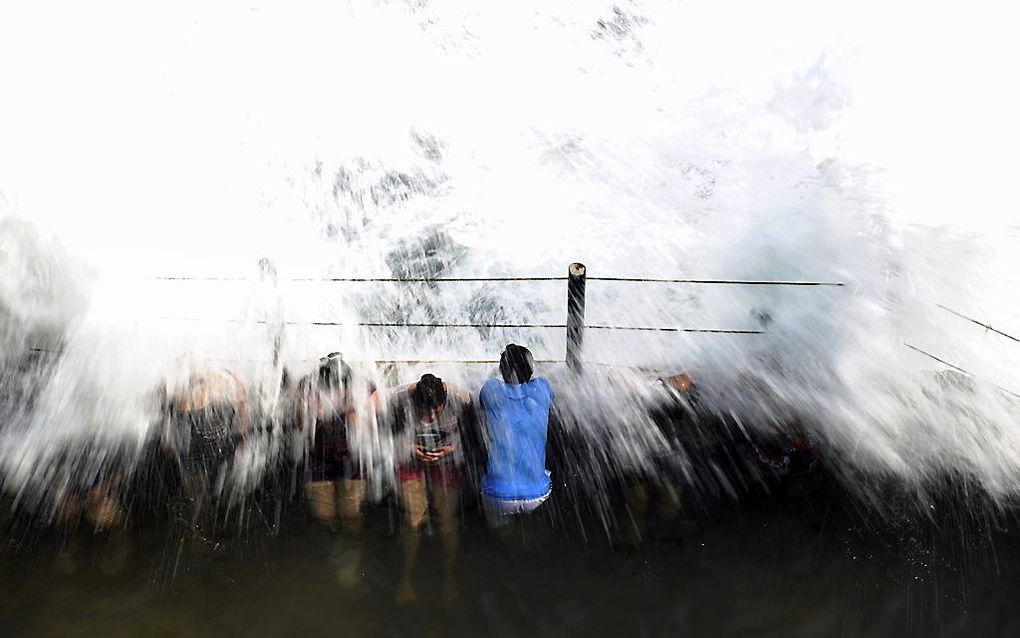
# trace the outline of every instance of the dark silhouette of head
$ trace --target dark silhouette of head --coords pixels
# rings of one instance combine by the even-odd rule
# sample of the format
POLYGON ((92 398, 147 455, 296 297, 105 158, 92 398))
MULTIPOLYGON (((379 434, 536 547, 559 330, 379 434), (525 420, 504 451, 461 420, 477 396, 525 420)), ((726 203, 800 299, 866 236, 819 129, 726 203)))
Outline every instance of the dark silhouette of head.
POLYGON ((501 354, 499 369, 504 382, 511 384, 522 384, 531 380, 534 369, 534 364, 532 353, 525 347, 515 344, 508 344, 501 354))
POLYGON ((322 358, 321 357, 318 372, 318 385, 322 390, 347 389, 351 382, 352 373, 351 369, 342 359, 341 353, 334 352, 322 358))
POLYGON ((444 405, 447 399, 447 391, 442 379, 430 374, 424 374, 417 383, 414 390, 413 401, 416 409, 421 413, 425 413, 439 408, 444 405))
POLYGON ((268 258, 263 258, 258 261, 259 276, 261 281, 276 281, 277 275, 274 263, 268 258))

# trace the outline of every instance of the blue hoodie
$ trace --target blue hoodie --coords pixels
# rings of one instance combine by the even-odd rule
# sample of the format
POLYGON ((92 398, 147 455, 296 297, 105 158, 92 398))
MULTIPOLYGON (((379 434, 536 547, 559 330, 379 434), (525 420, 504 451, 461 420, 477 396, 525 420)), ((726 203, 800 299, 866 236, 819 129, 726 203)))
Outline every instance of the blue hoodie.
POLYGON ((478 397, 485 413, 488 454, 488 470, 481 483, 483 495, 504 500, 522 500, 540 498, 551 491, 550 473, 545 469, 545 454, 549 415, 554 393, 545 378, 535 378, 524 384, 512 385, 492 377, 484 384, 478 397))

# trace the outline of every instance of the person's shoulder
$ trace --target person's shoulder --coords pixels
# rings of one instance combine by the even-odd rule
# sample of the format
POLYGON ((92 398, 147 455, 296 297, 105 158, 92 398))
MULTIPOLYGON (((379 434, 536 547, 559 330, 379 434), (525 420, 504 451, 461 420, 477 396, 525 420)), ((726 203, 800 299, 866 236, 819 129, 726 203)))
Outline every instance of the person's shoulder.
POLYGON ((551 399, 554 393, 550 384, 548 380, 544 377, 536 377, 531 380, 534 384, 535 388, 547 394, 551 399))
POLYGON ((502 383, 498 378, 493 377, 486 380, 479 392, 479 397, 483 397, 501 392, 502 383))
POLYGON ((221 391, 225 392, 230 391, 238 392, 244 390, 245 386, 244 382, 236 372, 225 368, 221 368, 210 373, 207 379, 209 386, 215 391, 221 391))

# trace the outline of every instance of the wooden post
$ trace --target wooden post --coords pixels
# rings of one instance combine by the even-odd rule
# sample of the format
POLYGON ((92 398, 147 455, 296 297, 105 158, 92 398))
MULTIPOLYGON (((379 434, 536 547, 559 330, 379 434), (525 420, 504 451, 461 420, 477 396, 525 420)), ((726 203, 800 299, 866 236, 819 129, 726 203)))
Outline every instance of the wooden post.
POLYGON ((580 263, 572 263, 568 269, 567 304, 566 349, 566 361, 568 368, 574 372, 581 372, 581 353, 583 346, 585 319, 585 301, 586 267, 580 263))

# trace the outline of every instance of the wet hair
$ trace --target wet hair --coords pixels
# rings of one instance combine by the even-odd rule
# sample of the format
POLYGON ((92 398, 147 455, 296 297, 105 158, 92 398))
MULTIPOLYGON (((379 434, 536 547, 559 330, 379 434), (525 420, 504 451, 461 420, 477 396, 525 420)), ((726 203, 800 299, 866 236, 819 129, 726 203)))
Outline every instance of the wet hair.
POLYGON ((515 344, 508 344, 501 354, 499 369, 504 382, 511 384, 522 384, 531 380, 534 369, 534 364, 532 353, 525 347, 515 344))
POLYGON ((352 372, 350 368, 342 359, 342 355, 338 352, 334 352, 320 359, 320 363, 318 371, 318 384, 321 389, 345 389, 350 385, 351 381, 352 372))
POLYGON ((442 379, 430 374, 424 374, 416 384, 413 396, 413 402, 415 406, 419 411, 424 412, 438 408, 446 402, 447 398, 447 392, 442 379))
POLYGON ((277 276, 275 266, 270 258, 263 258, 258 261, 258 266, 260 279, 264 280, 266 279, 275 280, 277 276))

